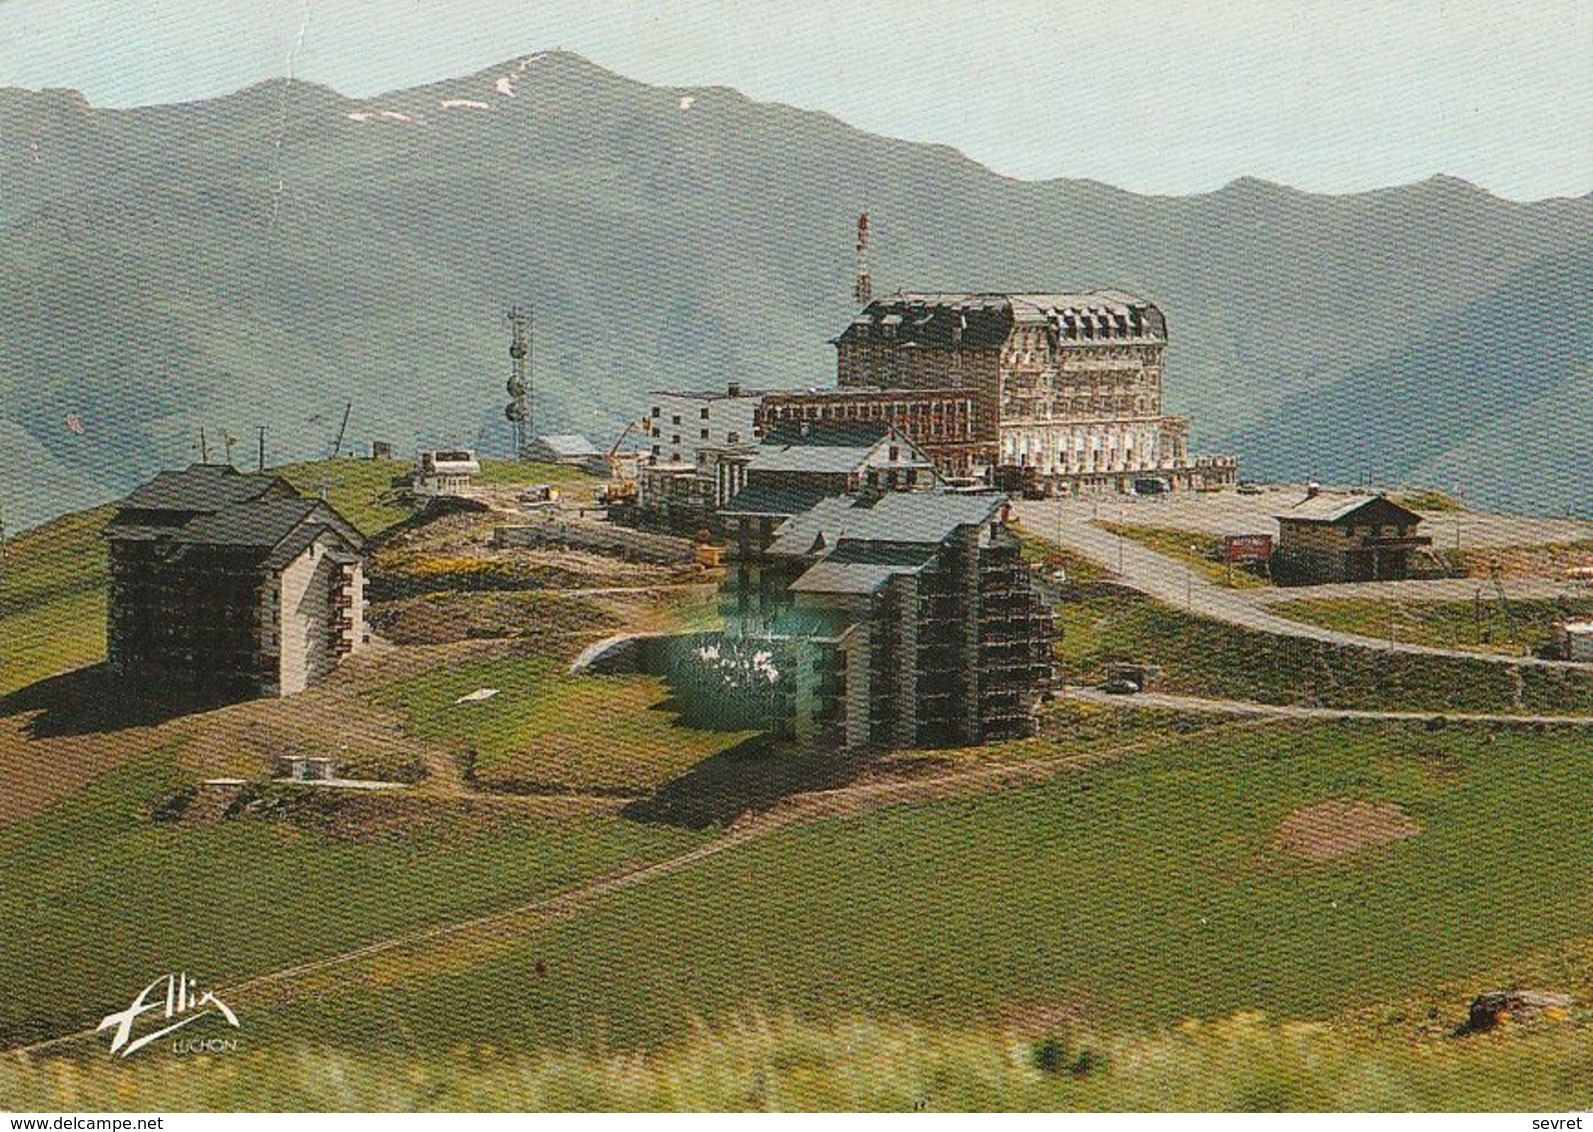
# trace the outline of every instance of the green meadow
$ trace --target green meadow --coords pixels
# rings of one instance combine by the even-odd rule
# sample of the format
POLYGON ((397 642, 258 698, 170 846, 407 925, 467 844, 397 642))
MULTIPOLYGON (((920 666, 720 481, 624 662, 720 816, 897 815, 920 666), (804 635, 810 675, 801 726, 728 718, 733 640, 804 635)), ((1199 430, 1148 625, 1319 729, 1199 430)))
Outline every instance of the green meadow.
MULTIPOLYGON (((463 971, 447 962, 448 945, 418 951, 396 967, 384 960, 382 987, 368 990, 358 962, 349 967, 350 993, 328 990, 273 1006, 253 1022, 263 1041, 290 1042, 307 1034, 357 1048, 402 1047, 404 1033, 425 1033, 438 1046, 487 1041, 499 1047, 648 1048, 747 1009, 808 1019, 897 1017, 930 1026, 989 1026, 1028 1012, 1063 1011, 1118 1030, 1257 1009, 1293 1019, 1321 1017, 1467 976, 1588 933, 1585 910, 1593 900, 1593 748, 1582 731, 1362 725, 1268 726, 1197 737, 1020 790, 889 808, 777 831, 651 883, 602 898, 573 919, 508 935, 463 971), (1416 835, 1316 862, 1279 847, 1279 823, 1306 807, 1343 799, 1400 806, 1416 835)), ((1555 972, 1585 986, 1593 971, 1555 972)))

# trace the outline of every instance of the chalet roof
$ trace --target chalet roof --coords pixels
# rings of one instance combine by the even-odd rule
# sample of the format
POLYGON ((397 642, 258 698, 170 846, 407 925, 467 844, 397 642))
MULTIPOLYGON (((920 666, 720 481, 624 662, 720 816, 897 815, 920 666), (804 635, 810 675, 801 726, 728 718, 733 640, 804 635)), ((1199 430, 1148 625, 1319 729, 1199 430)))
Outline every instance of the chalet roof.
POLYGON ((731 516, 764 516, 785 518, 806 511, 834 492, 826 486, 808 482, 795 484, 749 483, 722 506, 719 513, 731 516))
POLYGON ((1382 495, 1359 495, 1349 496, 1333 493, 1322 493, 1302 500, 1275 516, 1280 522, 1294 521, 1327 524, 1355 522, 1373 522, 1385 525, 1392 523, 1414 526, 1422 521, 1422 516, 1382 495), (1369 510, 1370 514, 1362 516, 1361 512, 1369 510))
POLYGON ((322 534, 329 532, 349 551, 360 551, 363 541, 361 533, 324 500, 300 496, 280 477, 245 474, 211 465, 197 465, 182 472, 164 472, 129 495, 104 529, 104 536, 114 541, 152 543, 175 558, 200 547, 250 553, 268 568, 280 568, 293 560, 322 534))
POLYGON ((915 572, 913 568, 888 564, 840 563, 821 560, 803 573, 787 587, 793 592, 863 595, 873 593, 898 574, 915 572))
POLYGON ((918 573, 933 562, 942 544, 961 527, 985 524, 997 513, 1005 500, 999 495, 976 496, 933 493, 889 493, 871 502, 856 498, 826 500, 815 509, 788 522, 770 549, 771 554, 822 556, 789 586, 793 592, 863 595, 875 592, 894 576, 918 573))
POLYGON ((317 508, 322 501, 300 497, 290 499, 249 501, 244 503, 230 503, 212 512, 196 516, 172 533, 173 541, 191 544, 249 547, 273 547, 300 526, 317 508))
POLYGON ((828 498, 782 525, 768 550, 771 555, 802 556, 833 551, 841 554, 843 561, 859 553, 842 549, 845 544, 873 543, 938 547, 962 526, 988 524, 1000 510, 1006 499, 1000 494, 921 492, 888 492, 874 500, 853 496, 828 498))
POLYGON ((275 475, 243 473, 228 465, 194 464, 186 469, 162 471, 149 481, 134 490, 120 505, 124 508, 158 511, 200 512, 213 510, 221 505, 259 499, 269 494, 281 497, 297 494, 288 482, 275 475))
POLYGON ((836 475, 852 473, 862 468, 872 454, 888 441, 907 451, 912 457, 907 466, 932 467, 934 462, 908 439, 884 422, 835 422, 783 421, 768 433, 747 466, 748 473, 799 473, 836 475))

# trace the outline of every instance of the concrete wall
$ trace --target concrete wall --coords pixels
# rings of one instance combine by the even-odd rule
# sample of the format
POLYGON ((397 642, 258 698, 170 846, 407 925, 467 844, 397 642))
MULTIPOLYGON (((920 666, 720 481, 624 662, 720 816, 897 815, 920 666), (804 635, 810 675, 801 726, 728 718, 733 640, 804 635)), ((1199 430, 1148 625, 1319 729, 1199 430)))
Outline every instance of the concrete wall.
POLYGON ((336 665, 334 617, 334 596, 343 569, 327 555, 335 541, 329 536, 322 536, 281 572, 275 584, 280 649, 278 695, 291 695, 325 676, 336 665))

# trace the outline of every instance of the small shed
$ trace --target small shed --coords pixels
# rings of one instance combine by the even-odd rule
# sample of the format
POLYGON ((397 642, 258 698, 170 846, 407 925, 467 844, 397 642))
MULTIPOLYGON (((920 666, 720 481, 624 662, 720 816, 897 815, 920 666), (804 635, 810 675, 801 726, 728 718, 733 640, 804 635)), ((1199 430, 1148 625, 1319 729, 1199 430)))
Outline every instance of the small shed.
POLYGON ((531 441, 527 448, 526 456, 533 461, 581 467, 586 467, 605 460, 604 453, 583 435, 573 434, 540 435, 531 441))
POLYGON ((1347 495, 1313 492, 1292 508, 1275 516, 1280 527, 1277 552, 1280 580, 1309 584, 1403 580, 1411 576, 1412 551, 1431 546, 1432 538, 1416 533, 1423 517, 1383 495, 1347 495))
POLYGON ((1556 637, 1561 657, 1566 660, 1582 662, 1593 662, 1593 620, 1565 621, 1556 626, 1556 637))
POLYGON ((334 777, 334 760, 329 757, 290 755, 280 756, 278 761, 282 776, 292 781, 309 782, 329 781, 334 777))

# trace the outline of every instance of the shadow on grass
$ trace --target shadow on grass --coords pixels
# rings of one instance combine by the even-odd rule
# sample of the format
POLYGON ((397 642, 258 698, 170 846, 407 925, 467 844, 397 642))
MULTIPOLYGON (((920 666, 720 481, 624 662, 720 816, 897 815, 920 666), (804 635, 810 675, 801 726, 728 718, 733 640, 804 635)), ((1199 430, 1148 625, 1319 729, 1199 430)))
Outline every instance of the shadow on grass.
POLYGON ((26 727, 33 739, 109 733, 133 728, 155 726, 182 716, 208 710, 241 700, 244 696, 204 695, 141 684, 112 672, 106 664, 97 664, 50 677, 0 698, 0 718, 33 713, 26 727))
POLYGON ((715 825, 727 825, 746 814, 764 810, 795 794, 841 787, 855 782, 878 752, 798 747, 759 734, 701 762, 657 789, 651 796, 631 802, 620 812, 632 820, 698 830, 715 825))

